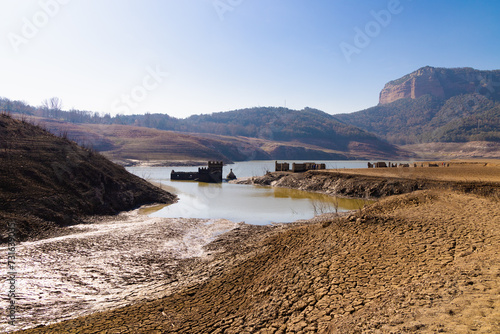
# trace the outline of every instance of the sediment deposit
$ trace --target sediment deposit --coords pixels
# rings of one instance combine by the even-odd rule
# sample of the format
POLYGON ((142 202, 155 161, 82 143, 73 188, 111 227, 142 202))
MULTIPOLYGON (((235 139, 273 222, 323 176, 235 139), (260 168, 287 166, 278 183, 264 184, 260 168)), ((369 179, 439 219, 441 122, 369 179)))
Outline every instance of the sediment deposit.
MULTIPOLYGON (((341 217, 332 214, 318 217, 308 223, 288 228, 272 229, 255 234, 250 231, 243 239, 225 239, 237 260, 226 265, 203 281, 167 294, 163 297, 85 316, 46 326, 30 329, 25 333, 250 333, 468 333, 498 333, 500 329, 500 226, 499 184, 495 178, 495 164, 490 163, 469 165, 466 174, 482 173, 488 182, 481 181, 481 174, 469 179, 451 172, 452 168, 430 168, 410 174, 411 169, 386 169, 374 170, 311 172, 302 174, 274 173, 247 182, 301 188, 353 196, 366 195, 366 188, 373 189, 372 196, 384 197, 374 204, 341 217)), ((204 247, 205 251, 218 246, 216 240, 204 247)))
MULTIPOLYGON (((209 279, 254 253, 262 238, 279 230, 293 227, 286 225, 253 226, 224 220, 151 218, 135 210, 115 217, 97 218, 90 224, 84 224, 68 227, 66 235, 20 244, 16 247, 17 266, 16 285, 16 326, 0 321, 0 332, 37 326, 149 300, 153 300, 209 279)), ((4 294, 0 300, 0 308, 7 309, 9 301, 4 294)), ((0 263, 3 268, 7 268, 7 257, 2 257, 0 263)), ((0 251, 8 253, 4 246, 0 251)))
POLYGON ((477 330, 483 333, 496 333, 500 328, 500 255, 497 250, 500 243, 500 207, 496 200, 463 193, 431 190, 387 198, 365 209, 359 214, 286 230, 263 241, 260 251, 235 267, 212 280, 164 298, 72 320, 51 326, 32 329, 26 333, 92 333, 108 331, 114 333, 344 333, 433 333, 437 332, 464 333, 477 330))

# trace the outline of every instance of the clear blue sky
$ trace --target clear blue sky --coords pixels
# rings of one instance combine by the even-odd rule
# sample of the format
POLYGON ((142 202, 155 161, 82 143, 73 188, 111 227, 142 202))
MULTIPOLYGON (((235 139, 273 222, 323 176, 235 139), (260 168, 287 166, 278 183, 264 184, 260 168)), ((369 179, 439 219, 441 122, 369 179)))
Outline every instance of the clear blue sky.
POLYGON ((61 97, 65 111, 72 108, 109 113, 165 113, 177 117, 257 106, 285 106, 296 110, 308 106, 333 114, 357 111, 377 104, 379 93, 385 83, 427 65, 439 67, 473 67, 479 69, 500 69, 500 1, 428 0, 109 0, 0 0, 0 96, 24 101, 39 106, 45 98, 61 97), (356 40, 357 31, 362 31, 370 40, 360 37, 356 40), (346 44, 352 47, 345 57, 346 44), (379 13, 378 23, 372 12, 379 13))

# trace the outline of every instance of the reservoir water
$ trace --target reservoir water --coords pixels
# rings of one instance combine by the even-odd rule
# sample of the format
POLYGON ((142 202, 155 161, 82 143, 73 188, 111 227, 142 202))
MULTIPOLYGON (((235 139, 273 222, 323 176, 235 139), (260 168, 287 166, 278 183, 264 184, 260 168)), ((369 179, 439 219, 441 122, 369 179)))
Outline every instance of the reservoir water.
MULTIPOLYGON (((227 219, 236 222, 244 222, 250 224, 284 223, 311 218, 318 214, 339 211, 337 212, 359 209, 363 204, 363 200, 336 198, 322 194, 306 192, 300 190, 224 183, 220 184, 213 184, 185 181, 170 181, 171 170, 196 171, 198 167, 130 167, 126 169, 139 176, 157 184, 161 184, 161 187, 179 196, 179 201, 175 204, 153 208, 148 213, 150 217, 227 219)), ((231 169, 238 178, 263 175, 268 171, 274 171, 274 161, 248 161, 224 166, 223 175, 227 175, 231 169)), ((320 163, 325 163, 327 169, 359 168, 366 168, 366 162, 358 161, 316 161, 320 163)))

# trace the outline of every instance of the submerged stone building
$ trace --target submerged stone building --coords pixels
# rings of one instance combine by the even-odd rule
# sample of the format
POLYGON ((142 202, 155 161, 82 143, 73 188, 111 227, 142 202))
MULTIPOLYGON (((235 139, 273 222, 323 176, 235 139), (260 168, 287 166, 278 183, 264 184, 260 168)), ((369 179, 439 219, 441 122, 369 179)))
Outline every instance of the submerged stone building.
POLYGON ((290 164, 285 162, 283 163, 279 163, 275 160, 275 171, 290 171, 294 173, 305 172, 311 170, 322 170, 326 169, 326 165, 323 163, 308 162, 304 163, 292 163, 292 167, 290 170, 290 164))
POLYGON ((171 176, 171 180, 188 181, 194 181, 210 183, 222 183, 223 161, 208 161, 208 167, 202 167, 198 168, 198 172, 177 172, 172 169, 171 176))

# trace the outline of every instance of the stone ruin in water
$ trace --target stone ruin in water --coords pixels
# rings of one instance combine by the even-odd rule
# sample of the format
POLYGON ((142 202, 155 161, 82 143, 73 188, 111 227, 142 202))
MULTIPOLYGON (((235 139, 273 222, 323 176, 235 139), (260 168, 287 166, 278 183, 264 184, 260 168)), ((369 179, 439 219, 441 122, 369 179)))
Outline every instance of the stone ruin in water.
POLYGON ((208 161, 208 167, 202 167, 198 168, 198 172, 177 172, 172 169, 171 176, 171 180, 188 181, 195 181, 209 183, 222 183, 223 161, 208 161))

